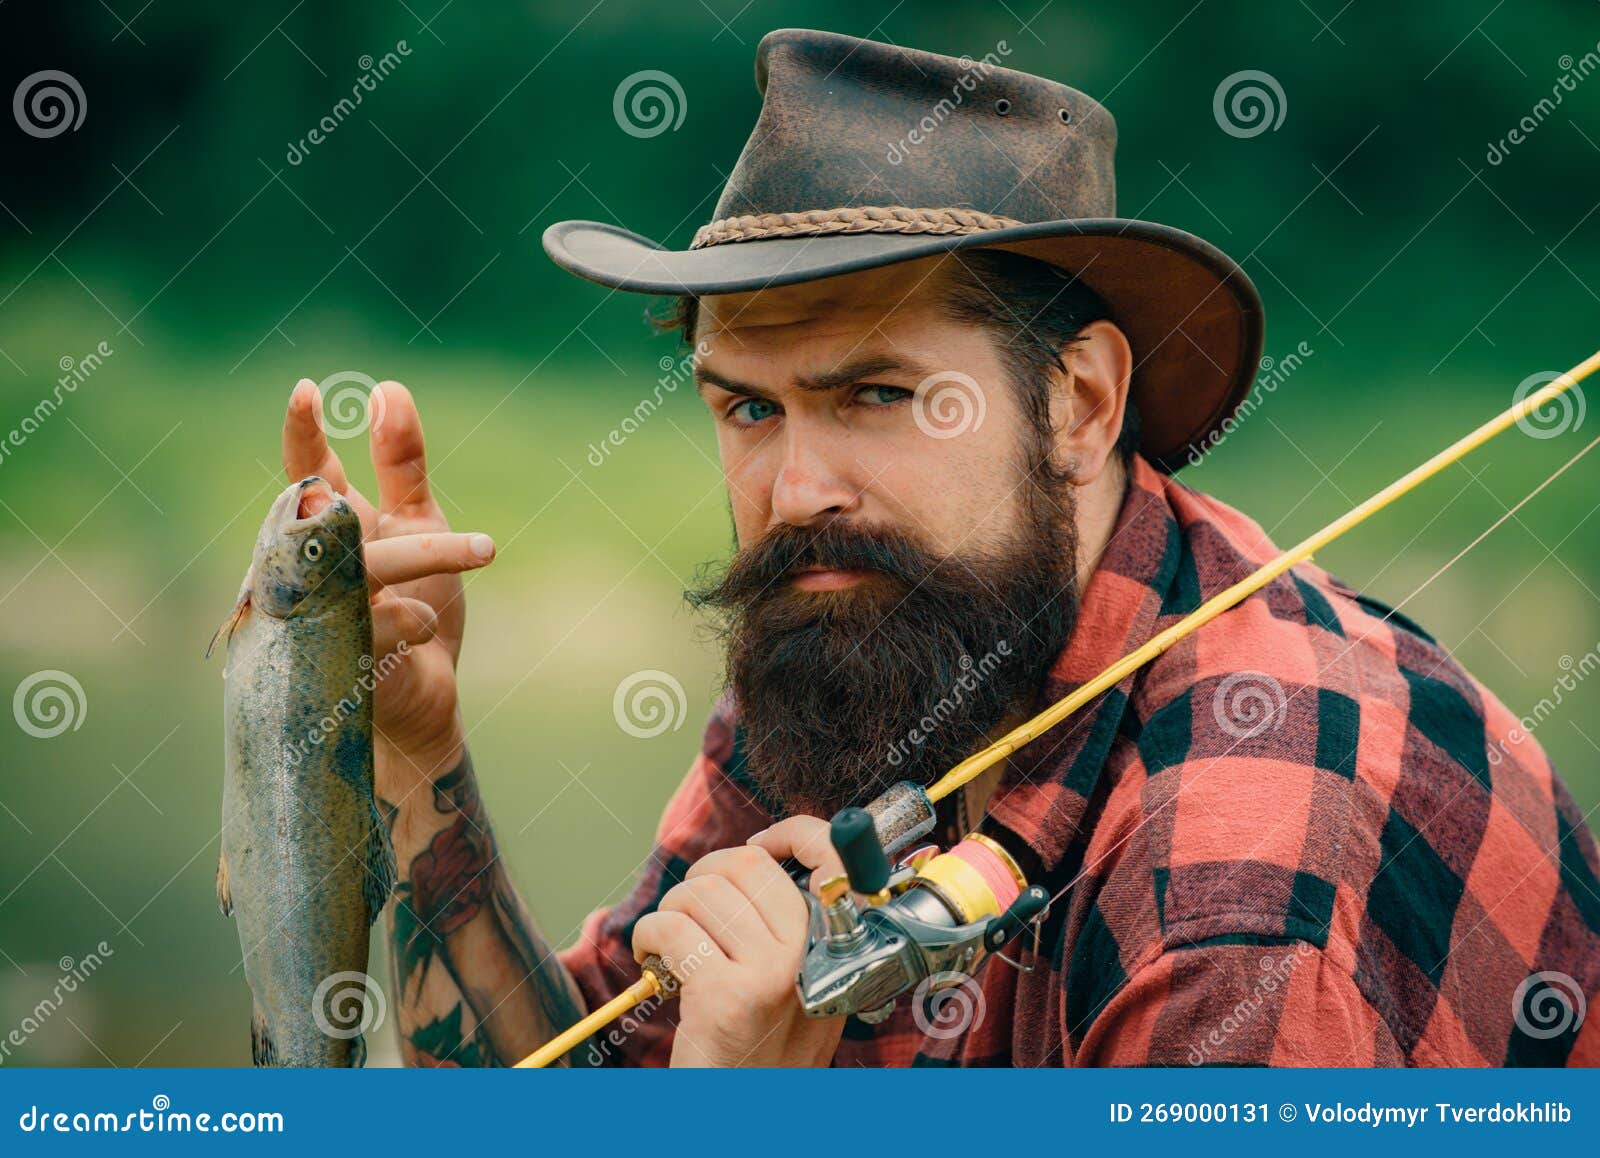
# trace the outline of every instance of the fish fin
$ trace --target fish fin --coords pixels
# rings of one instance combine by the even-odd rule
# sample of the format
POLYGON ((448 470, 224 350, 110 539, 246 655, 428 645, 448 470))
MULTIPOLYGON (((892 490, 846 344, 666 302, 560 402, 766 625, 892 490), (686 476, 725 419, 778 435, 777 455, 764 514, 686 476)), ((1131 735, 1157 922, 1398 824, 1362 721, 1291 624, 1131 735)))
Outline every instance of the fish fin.
POLYGON ((225 917, 231 917, 233 913, 233 905, 231 895, 231 887, 230 872, 226 854, 220 854, 216 878, 216 893, 220 910, 225 917))
POLYGON ((277 1046, 271 1036, 264 1013, 254 1004, 252 1009, 251 1032, 252 1058, 255 1067, 267 1067, 279 1065, 277 1046))
POLYGON ((374 805, 372 811, 366 853, 366 872, 364 876, 364 894, 369 916, 369 924, 376 921, 394 886, 397 873, 396 857, 388 827, 374 805))
POLYGON ((250 582, 248 574, 233 609, 216 631, 207 647, 205 655, 209 658, 219 639, 223 639, 225 647, 240 622, 250 612, 251 602, 250 582))

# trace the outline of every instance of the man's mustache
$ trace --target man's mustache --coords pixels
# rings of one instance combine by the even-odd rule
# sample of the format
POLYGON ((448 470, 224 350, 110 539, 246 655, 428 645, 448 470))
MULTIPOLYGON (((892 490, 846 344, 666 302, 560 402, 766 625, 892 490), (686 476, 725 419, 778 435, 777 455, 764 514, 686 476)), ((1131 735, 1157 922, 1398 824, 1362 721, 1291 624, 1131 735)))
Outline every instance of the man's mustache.
POLYGON ((751 546, 737 552, 718 581, 689 593, 690 602, 697 607, 723 607, 748 605, 766 595, 784 592, 786 581, 802 570, 811 568, 874 571, 912 587, 918 585, 937 569, 940 562, 906 533, 887 529, 866 527, 837 520, 816 528, 787 526, 773 531, 751 546))

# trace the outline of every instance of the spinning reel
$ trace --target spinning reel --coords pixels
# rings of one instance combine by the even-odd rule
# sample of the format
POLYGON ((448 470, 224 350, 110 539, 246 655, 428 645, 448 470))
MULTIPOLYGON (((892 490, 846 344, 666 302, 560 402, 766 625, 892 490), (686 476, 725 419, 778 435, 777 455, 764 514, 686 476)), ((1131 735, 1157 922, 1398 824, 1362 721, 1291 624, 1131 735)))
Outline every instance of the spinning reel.
POLYGON ((829 834, 845 871, 805 893, 811 908, 811 945, 802 961, 796 987, 804 1013, 817 1019, 852 1014, 870 1025, 891 1015, 898 997, 911 990, 927 993, 961 984, 987 955, 999 952, 1045 912, 1051 897, 1041 886, 1028 885, 1014 859, 999 844, 980 834, 970 834, 946 853, 926 844, 891 864, 890 853, 909 846, 933 829, 933 805, 921 788, 902 781, 867 808, 846 808, 834 816, 829 834))

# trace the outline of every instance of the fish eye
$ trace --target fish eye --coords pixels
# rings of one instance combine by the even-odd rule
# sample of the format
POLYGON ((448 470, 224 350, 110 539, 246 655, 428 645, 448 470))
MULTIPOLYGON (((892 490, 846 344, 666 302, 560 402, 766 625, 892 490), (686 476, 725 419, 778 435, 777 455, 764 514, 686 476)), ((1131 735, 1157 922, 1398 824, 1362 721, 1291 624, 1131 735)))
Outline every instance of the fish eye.
POLYGON ((303 554, 306 560, 314 562, 320 559, 325 551, 320 539, 310 538, 304 543, 303 554))

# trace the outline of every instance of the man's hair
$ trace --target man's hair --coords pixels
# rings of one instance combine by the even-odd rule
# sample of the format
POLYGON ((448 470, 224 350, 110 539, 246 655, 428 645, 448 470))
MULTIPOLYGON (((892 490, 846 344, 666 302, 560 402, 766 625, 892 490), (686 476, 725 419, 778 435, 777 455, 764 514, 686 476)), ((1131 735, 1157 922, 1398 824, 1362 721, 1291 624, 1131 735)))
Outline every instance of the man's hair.
MULTIPOLYGON (((951 254, 955 266, 942 268, 935 290, 940 296, 940 306, 951 320, 988 329, 996 341, 1037 436, 1046 440, 1055 437, 1050 424, 1047 368, 1062 365, 1063 354, 1092 322, 1110 319, 1110 312, 1100 296, 1071 272, 1050 263, 1005 250, 975 249, 951 254)), ((699 300, 691 295, 674 298, 666 313, 648 316, 653 326, 664 332, 678 331, 684 348, 694 347, 699 300)), ((1125 466, 1131 462, 1140 442, 1140 417, 1129 399, 1115 450, 1125 466)))

